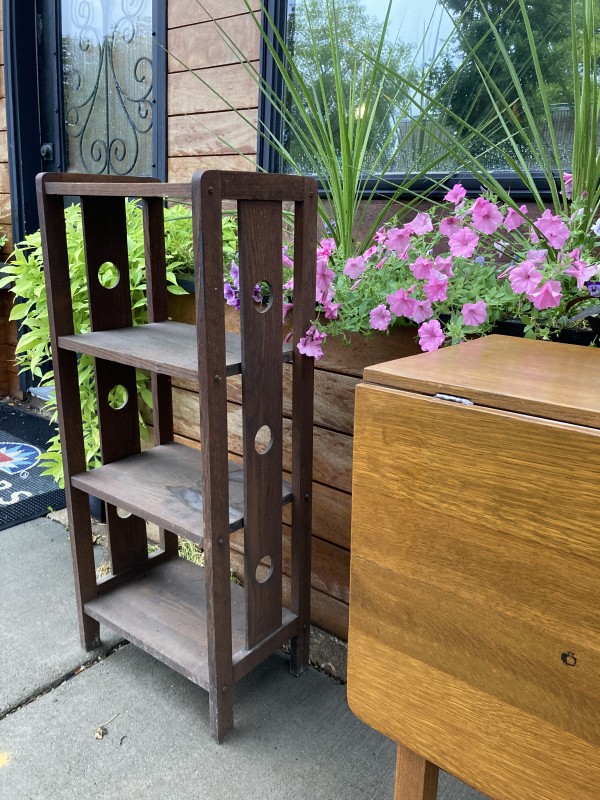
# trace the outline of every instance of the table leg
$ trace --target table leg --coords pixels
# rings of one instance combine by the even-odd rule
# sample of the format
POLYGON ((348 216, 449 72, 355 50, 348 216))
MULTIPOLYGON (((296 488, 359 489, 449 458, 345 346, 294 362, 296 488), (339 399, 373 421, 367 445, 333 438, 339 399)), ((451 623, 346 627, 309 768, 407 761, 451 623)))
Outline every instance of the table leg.
POLYGON ((395 791, 394 800, 436 800, 439 770, 437 766, 398 743, 397 754, 395 791))

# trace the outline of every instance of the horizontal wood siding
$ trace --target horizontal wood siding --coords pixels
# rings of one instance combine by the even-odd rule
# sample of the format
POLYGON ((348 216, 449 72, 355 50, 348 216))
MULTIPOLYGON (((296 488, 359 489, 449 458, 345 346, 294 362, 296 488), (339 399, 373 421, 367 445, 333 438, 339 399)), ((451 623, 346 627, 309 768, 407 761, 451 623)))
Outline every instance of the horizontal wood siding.
MULTIPOLYGON (((256 127, 257 123, 258 91, 255 75, 258 69, 260 35, 243 0, 210 1, 201 5, 194 0, 170 0, 168 7, 168 180, 173 181, 188 181, 195 170, 208 168, 242 170, 254 170, 257 141, 256 127)), ((260 3, 254 2, 255 9, 260 9, 260 3)))
MULTIPOLYGON (((315 378, 313 484, 312 575, 312 622, 339 637, 347 637, 353 435, 354 393, 365 366, 420 352, 412 330, 396 328, 387 335, 375 335, 370 338, 355 337, 349 345, 337 340, 328 341, 325 359, 316 363, 315 378)), ((196 446, 201 445, 198 421, 198 396, 195 385, 187 381, 174 380, 174 428, 177 440, 196 446)), ((228 378, 228 431, 230 458, 242 460, 241 405, 241 377, 228 378)), ((288 478, 291 465, 290 439, 292 378, 290 365, 284 365, 284 478, 288 478)), ((243 532, 237 532, 231 539, 232 566, 236 575, 243 580, 243 532)), ((183 321, 193 322, 193 299, 189 297, 173 299, 170 312, 183 321)), ((291 506, 285 506, 282 515, 282 528, 284 547, 284 570, 289 579, 289 527, 291 520, 291 506)), ((227 316, 227 328, 234 331, 240 317, 232 310, 227 316)))

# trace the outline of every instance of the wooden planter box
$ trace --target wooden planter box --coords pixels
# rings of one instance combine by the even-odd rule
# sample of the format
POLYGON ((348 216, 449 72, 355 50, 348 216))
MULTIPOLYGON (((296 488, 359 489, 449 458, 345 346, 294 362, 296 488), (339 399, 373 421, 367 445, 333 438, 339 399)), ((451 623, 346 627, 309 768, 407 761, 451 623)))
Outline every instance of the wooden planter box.
MULTIPOLYGON (((361 380, 365 367, 403 357, 420 353, 415 328, 392 328, 388 334, 375 333, 369 338, 355 336, 349 346, 339 339, 332 339, 327 342, 324 359, 316 363, 314 421, 312 588, 312 619, 315 624, 343 639, 347 640, 349 585, 351 493, 355 385, 361 380)), ((175 431, 182 440, 199 442, 199 430, 191 421, 197 418, 197 391, 193 385, 178 382, 174 390, 175 431)), ((239 381, 229 380, 229 443, 230 453, 241 458, 242 449, 241 420, 241 385, 239 381)), ((170 297, 170 313, 174 318, 191 324, 195 323, 194 300, 192 295, 170 297)), ((231 560, 235 575, 243 581, 243 556, 242 535, 233 534, 231 540, 231 560)), ((284 426, 289 441, 291 423, 290 366, 284 365, 286 373, 286 393, 284 401, 284 426)), ((283 519, 285 568, 289 563, 289 516, 284 510, 283 519)), ((498 332, 507 335, 522 336, 523 326, 517 322, 503 323, 498 332)), ((589 345, 593 338, 593 332, 567 332, 573 343, 589 345)), ((239 314, 231 308, 226 318, 230 330, 238 330, 239 314)), ((288 446, 284 454, 286 470, 290 468, 291 453, 288 446)))
MULTIPOLYGON (((349 346, 339 339, 327 341, 325 358, 316 363, 315 378, 313 490, 312 597, 312 620, 318 626, 343 639, 347 640, 350 550, 351 480, 353 439, 354 391, 366 366, 421 352, 411 328, 395 328, 388 334, 375 334, 367 339, 356 335, 349 346)), ((196 424, 198 396, 194 385, 178 381, 174 389, 174 428, 181 441, 199 442, 200 434, 196 424)), ((233 458, 242 456, 241 416, 241 382, 231 378, 228 382, 229 392, 229 448, 233 458)), ((177 320, 194 323, 194 304, 192 296, 171 296, 170 314, 177 320)), ((243 581, 243 538, 240 532, 231 536, 231 559, 234 573, 243 581)), ((289 443, 291 424, 291 366, 284 365, 286 392, 284 400, 284 429, 289 443)), ((283 519, 284 551, 284 595, 289 589, 289 512, 284 510, 283 519)), ((228 319, 230 331, 240 324, 237 312, 231 309, 228 319)), ((284 449, 284 468, 291 469, 291 448, 284 449)))

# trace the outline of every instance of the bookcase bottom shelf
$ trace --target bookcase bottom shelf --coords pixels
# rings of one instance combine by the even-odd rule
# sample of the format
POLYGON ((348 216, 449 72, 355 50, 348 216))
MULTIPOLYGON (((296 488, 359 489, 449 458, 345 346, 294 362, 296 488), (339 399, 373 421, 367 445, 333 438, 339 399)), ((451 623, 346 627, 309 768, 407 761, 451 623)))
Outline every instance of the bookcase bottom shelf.
MULTIPOLYGON (((129 641, 205 689, 209 688, 205 578, 205 569, 180 558, 174 558, 153 567, 147 572, 85 604, 85 613, 116 631, 129 641)), ((255 664, 254 653, 245 650, 245 599, 243 587, 231 583, 232 625, 232 651, 235 663, 240 664, 247 656, 249 669, 255 664)), ((282 626, 279 633, 283 634, 296 617, 284 608, 282 626)), ((285 641, 285 636, 275 634, 274 641, 285 641)), ((237 668, 239 677, 248 670, 237 668)))

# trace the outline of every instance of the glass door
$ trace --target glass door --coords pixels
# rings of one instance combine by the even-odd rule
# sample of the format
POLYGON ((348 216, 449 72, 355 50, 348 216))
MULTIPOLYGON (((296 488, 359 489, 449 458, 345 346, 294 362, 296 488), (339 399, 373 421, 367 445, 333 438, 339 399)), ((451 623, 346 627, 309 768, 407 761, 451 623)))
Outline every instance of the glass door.
POLYGON ((66 169, 72 171, 105 174, 146 176, 153 174, 153 127, 155 123, 152 0, 63 0, 60 4, 63 112, 65 135, 66 169))

